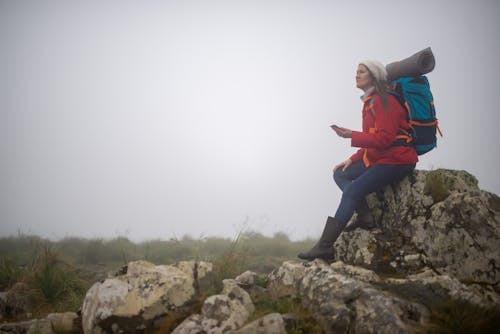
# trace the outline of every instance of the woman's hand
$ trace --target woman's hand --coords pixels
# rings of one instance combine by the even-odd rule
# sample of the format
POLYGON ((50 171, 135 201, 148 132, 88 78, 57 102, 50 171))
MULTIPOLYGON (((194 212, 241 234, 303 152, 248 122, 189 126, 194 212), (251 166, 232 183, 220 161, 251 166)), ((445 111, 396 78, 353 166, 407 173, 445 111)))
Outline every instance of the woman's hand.
POLYGON ((352 136, 352 130, 346 128, 336 127, 332 129, 336 132, 336 134, 339 136, 345 138, 351 138, 352 136))
POLYGON ((339 168, 343 167, 342 170, 345 171, 346 171, 348 167, 352 164, 352 160, 350 159, 348 159, 336 165, 333 170, 334 172, 339 168))

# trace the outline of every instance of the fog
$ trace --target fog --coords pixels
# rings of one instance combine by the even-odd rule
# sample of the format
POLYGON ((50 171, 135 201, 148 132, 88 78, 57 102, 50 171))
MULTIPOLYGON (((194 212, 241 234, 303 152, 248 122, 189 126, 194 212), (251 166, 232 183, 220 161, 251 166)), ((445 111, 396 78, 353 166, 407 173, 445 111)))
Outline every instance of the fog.
POLYGON ((349 141, 336 136, 328 126, 333 123, 353 129, 361 129, 361 91, 355 87, 355 71, 359 61, 375 58, 385 64, 400 60, 430 45, 436 57, 436 68, 429 75, 443 138, 439 138, 437 149, 421 157, 417 169, 464 169, 478 177, 480 188, 500 194, 498 143, 500 119, 494 80, 500 76, 500 3, 496 1, 358 1, 354 2, 334 1, 16 1, 0 0, 0 235, 33 234, 55 239, 68 236, 105 237, 125 236, 133 240, 178 238, 184 235, 232 237, 245 228, 269 235, 282 230, 293 239, 318 236, 328 215, 334 215, 341 193, 332 180, 332 167, 354 152, 349 141))

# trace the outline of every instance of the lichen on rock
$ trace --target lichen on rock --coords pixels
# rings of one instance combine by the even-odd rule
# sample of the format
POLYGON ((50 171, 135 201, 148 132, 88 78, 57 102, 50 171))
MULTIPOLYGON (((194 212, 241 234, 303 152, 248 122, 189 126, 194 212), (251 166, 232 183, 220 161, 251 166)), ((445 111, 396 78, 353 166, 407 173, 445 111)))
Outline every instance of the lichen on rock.
POLYGON ((176 265, 157 265, 144 261, 136 261, 130 263, 119 275, 94 284, 87 293, 82 308, 82 321, 84 333, 101 333, 121 331, 134 332, 141 328, 153 328, 170 317, 178 317, 184 312, 182 307, 195 297, 197 281, 211 271, 212 265, 207 263, 182 262, 176 265), (204 269, 195 271, 199 268, 204 269))
POLYGON ((500 282, 500 251, 498 246, 500 238, 500 209, 489 204, 498 202, 498 196, 479 189, 475 177, 466 172, 440 169, 435 171, 416 171, 397 184, 391 185, 378 192, 368 196, 368 202, 377 222, 377 228, 370 231, 356 230, 342 234, 335 246, 339 260, 379 272, 396 275, 407 275, 416 273, 426 267, 431 267, 438 273, 451 275, 464 282, 484 284, 495 284, 500 282))

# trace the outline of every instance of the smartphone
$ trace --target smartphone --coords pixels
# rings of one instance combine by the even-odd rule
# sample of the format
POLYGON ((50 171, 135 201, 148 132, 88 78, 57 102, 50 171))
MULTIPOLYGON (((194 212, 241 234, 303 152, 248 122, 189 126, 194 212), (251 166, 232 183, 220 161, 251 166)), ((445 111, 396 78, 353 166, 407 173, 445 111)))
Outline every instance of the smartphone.
POLYGON ((337 129, 341 128, 340 127, 334 124, 330 125, 330 126, 333 130, 337 129))

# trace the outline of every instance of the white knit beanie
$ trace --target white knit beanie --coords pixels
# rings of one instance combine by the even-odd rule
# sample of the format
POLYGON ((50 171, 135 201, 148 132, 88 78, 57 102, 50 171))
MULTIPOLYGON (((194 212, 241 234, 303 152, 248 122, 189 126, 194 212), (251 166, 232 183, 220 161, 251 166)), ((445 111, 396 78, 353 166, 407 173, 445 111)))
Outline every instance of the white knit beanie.
POLYGON ((366 60, 359 63, 362 64, 366 66, 372 74, 376 80, 380 82, 383 81, 387 81, 387 73, 386 69, 384 65, 378 61, 374 60, 366 60))

